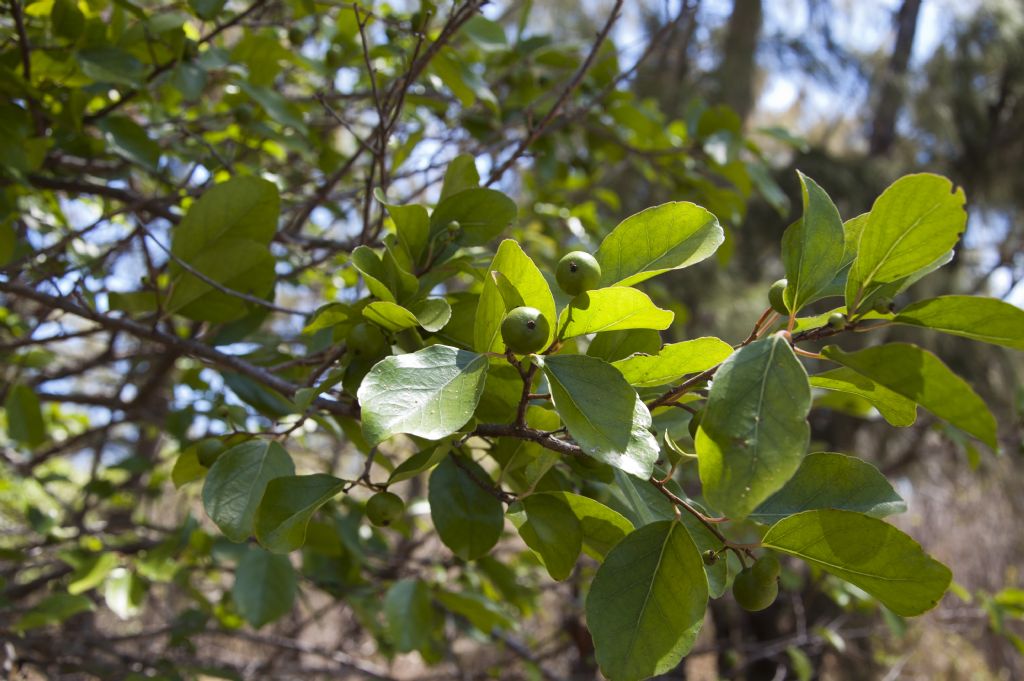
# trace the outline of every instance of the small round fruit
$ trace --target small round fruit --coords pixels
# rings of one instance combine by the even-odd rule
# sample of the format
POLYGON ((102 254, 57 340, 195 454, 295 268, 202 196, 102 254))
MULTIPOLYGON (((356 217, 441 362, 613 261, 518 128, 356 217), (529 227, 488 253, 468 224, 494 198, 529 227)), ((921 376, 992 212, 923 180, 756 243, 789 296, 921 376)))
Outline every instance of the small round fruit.
POLYGON ((702 558, 705 565, 709 566, 714 565, 718 561, 719 557, 717 553, 712 549, 707 549, 702 554, 702 558))
POLYGON ((886 314, 891 312, 892 303, 892 299, 887 297, 881 297, 874 302, 872 307, 874 311, 880 314, 886 314))
POLYGON ((376 327, 365 322, 361 322, 353 327, 348 336, 347 341, 349 347, 355 352, 361 355, 368 356, 374 356, 384 351, 387 342, 382 332, 376 327))
POLYGON ((564 256, 559 262, 556 269, 556 281, 565 293, 574 296, 597 287, 601 277, 601 267, 594 257, 584 251, 572 251, 564 256))
POLYGON ((307 32, 297 27, 293 27, 288 30, 287 36, 289 41, 292 46, 299 47, 303 45, 307 38, 307 32))
POLYGON ((784 301, 784 293, 788 283, 788 279, 782 278, 773 283, 769 290, 768 297, 770 305, 778 314, 789 315, 789 311, 784 301))
POLYGON ((693 415, 688 425, 688 430, 690 435, 692 439, 696 439, 697 430, 702 420, 703 416, 703 412, 702 411, 693 415))
POLYGON ((454 219, 447 224, 446 228, 448 235, 452 238, 457 237, 460 233, 462 228, 459 222, 454 219))
POLYGON ((764 581, 773 580, 779 576, 781 569, 780 563, 775 555, 769 552, 758 558, 751 567, 751 570, 755 576, 764 581))
POLYGON ((366 505, 365 512, 367 517, 372 524, 379 527, 386 527, 402 517, 405 510, 404 501, 398 496, 389 492, 379 492, 370 498, 366 505))
POLYGON ((501 325, 501 335, 504 342, 515 354, 530 354, 541 350, 546 344, 549 332, 549 324, 537 308, 522 306, 509 311, 501 325))
POLYGON ((763 610, 770 606, 776 599, 778 594, 778 585, 775 578, 767 579, 762 579, 750 568, 744 568, 735 578, 733 586, 733 595, 739 605, 747 611, 755 612, 763 610))
POLYGON ((827 323, 830 328, 838 330, 844 328, 846 324, 846 319, 845 315, 839 312, 834 312, 829 317, 827 323))

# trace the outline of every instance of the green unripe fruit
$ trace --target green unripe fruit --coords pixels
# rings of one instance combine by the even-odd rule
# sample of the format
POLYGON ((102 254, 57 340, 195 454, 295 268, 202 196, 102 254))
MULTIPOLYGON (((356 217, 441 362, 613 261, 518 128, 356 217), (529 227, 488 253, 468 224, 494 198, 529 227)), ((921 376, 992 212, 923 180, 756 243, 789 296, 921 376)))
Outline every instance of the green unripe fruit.
POLYGON ((846 323, 846 318, 844 314, 836 312, 829 315, 827 325, 833 329, 841 329, 845 327, 846 323))
POLYGON ((892 303, 892 299, 887 297, 880 297, 872 305, 874 311, 880 314, 886 314, 891 312, 892 303))
POLYGON ((452 220, 447 224, 446 228, 448 235, 452 238, 458 236, 462 229, 460 224, 458 221, 452 220))
POLYGON ((562 290, 569 295, 575 296, 583 292, 596 288, 601 278, 601 267, 594 257, 584 251, 574 251, 565 255, 558 263, 556 271, 556 280, 562 290))
POLYGON ((294 27, 288 30, 288 39, 291 45, 297 47, 304 44, 307 36, 306 32, 297 27, 294 27))
POLYGON ((386 339, 382 332, 376 327, 370 324, 363 322, 353 327, 349 334, 347 339, 348 347, 356 353, 366 356, 374 356, 381 353, 385 350, 387 343, 386 339))
POLYGON ((509 311, 501 325, 501 335, 504 342, 515 354, 529 354, 542 350, 546 344, 550 328, 548 323, 537 308, 522 306, 509 311))
POLYGON ((402 517, 406 508, 404 502, 399 496, 389 492, 379 492, 370 498, 366 505, 365 512, 367 517, 372 524, 379 527, 386 527, 402 517))
POLYGON ((775 577, 765 579, 751 568, 744 568, 735 578, 733 586, 733 595, 739 605, 744 609, 751 612, 755 612, 763 610, 770 606, 776 599, 778 594, 778 585, 775 577))
POLYGON ((751 568, 755 576, 764 581, 773 580, 779 576, 781 569, 780 564, 776 556, 772 553, 766 553, 755 561, 751 568))
POLYGON ((778 280, 772 284, 769 290, 768 298, 771 308, 780 314, 789 316, 789 311, 784 301, 784 293, 789 281, 784 278, 778 280))
POLYGON ((698 412, 692 416, 690 421, 688 425, 688 430, 691 438, 695 440, 696 438, 698 427, 699 427, 703 417, 703 412, 698 412))
POLYGON ((703 552, 702 557, 704 564, 708 566, 714 565, 718 561, 719 557, 717 553, 712 549, 708 549, 703 552))

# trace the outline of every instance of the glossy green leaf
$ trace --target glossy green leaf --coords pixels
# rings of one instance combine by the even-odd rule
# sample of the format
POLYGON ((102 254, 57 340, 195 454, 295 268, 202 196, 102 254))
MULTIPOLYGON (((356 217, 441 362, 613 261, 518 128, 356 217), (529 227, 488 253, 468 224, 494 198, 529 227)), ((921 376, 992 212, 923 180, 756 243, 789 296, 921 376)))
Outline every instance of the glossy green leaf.
POLYGON ((803 216, 785 231, 782 242, 782 254, 788 284, 785 293, 785 303, 790 310, 797 312, 813 299, 833 281, 842 265, 844 250, 844 234, 843 223, 837 209, 828 195, 815 181, 798 171, 801 186, 803 203, 803 216))
POLYGON ((853 584, 873 596, 895 613, 902 616, 916 616, 933 608, 941 599, 952 579, 949 569, 926 554, 914 540, 896 528, 880 520, 859 513, 842 510, 810 510, 781 520, 770 528, 762 541, 763 546, 795 556, 853 584))
POLYGON ((517 524, 519 534, 527 545, 539 555, 551 577, 556 580, 564 580, 570 576, 582 549, 583 534, 580 521, 566 502, 556 497, 542 494, 535 494, 522 499, 525 521, 517 524))
POLYGON ((719 364, 729 357, 733 351, 732 346, 715 337, 704 337, 682 342, 666 345, 655 355, 634 355, 612 363, 632 386, 639 387, 653 387, 671 383, 688 374, 704 371, 719 364))
POLYGON ((811 392, 806 372, 786 340, 779 334, 743 347, 725 361, 714 377, 704 415, 695 441, 705 498, 712 507, 735 519, 744 518, 762 502, 785 484, 798 468, 808 446, 810 429, 806 419, 811 405, 811 392))
POLYGON ((385 330, 394 333, 404 330, 418 327, 421 323, 414 313, 406 308, 389 301, 373 301, 364 307, 362 313, 364 318, 385 330))
POLYGON ((966 224, 965 197, 962 189, 956 189, 947 178, 931 174, 915 174, 902 177, 887 188, 875 202, 860 234, 856 256, 848 276, 846 295, 847 306, 852 310, 859 309, 869 286, 876 283, 893 282, 911 275, 942 257, 955 245, 966 224))
POLYGON ((45 442, 47 436, 39 400, 31 387, 23 384, 14 384, 9 389, 4 404, 7 423, 7 432, 11 439, 28 447, 35 447, 45 442))
POLYGON ((414 314, 420 327, 429 332, 434 333, 441 330, 451 320, 452 310, 450 305, 444 298, 428 298, 413 305, 411 310, 414 314))
POLYGON ((232 596, 239 614, 252 626, 257 629, 280 618, 291 611, 297 591, 297 578, 288 556, 274 554, 257 547, 250 547, 243 556, 236 568, 232 596))
POLYGON ((569 306, 563 309, 558 321, 559 337, 565 339, 586 334, 631 329, 647 329, 662 330, 668 328, 674 319, 674 313, 657 307, 645 293, 633 288, 620 286, 593 290, 582 293, 575 297, 569 306))
POLYGON ((426 651, 435 639, 435 629, 439 623, 439 618, 431 601, 431 591, 427 584, 420 580, 404 579, 394 583, 389 589, 384 599, 384 612, 392 642, 398 652, 426 651))
POLYGON ((405 248, 414 263, 420 263, 426 252, 430 234, 429 218, 426 208, 419 204, 397 205, 384 202, 382 196, 377 197, 382 202, 394 222, 399 243, 405 248))
POLYGON ((811 386, 837 392, 856 395, 868 401, 892 426, 903 427, 911 426, 916 420, 917 407, 915 402, 885 387, 848 367, 842 367, 809 377, 811 386))
POLYGON ((586 601, 587 622, 594 640, 598 664, 609 681, 638 681, 670 671, 692 647, 702 624, 708 600, 708 587, 700 553, 684 527, 674 521, 660 521, 636 530, 613 548, 597 571, 586 601))
POLYGON ((828 508, 860 512, 875 517, 881 517, 904 512, 907 506, 885 477, 871 464, 858 458, 837 453, 820 452, 807 455, 791 481, 759 506, 749 518, 764 523, 772 523, 780 519, 803 511, 828 508))
MULTIPOLYGON (((536 308, 549 322, 550 331, 547 344, 554 339, 556 315, 555 303, 549 285, 535 264, 515 240, 507 239, 500 244, 488 270, 492 272, 499 272, 518 294, 524 305, 536 308)), ((500 335, 500 326, 507 310, 499 285, 492 277, 486 277, 480 296, 474 323, 474 349, 480 352, 503 352, 505 347, 500 335)))
POLYGON ((473 560, 487 554, 501 536, 504 515, 501 502, 481 485, 493 485, 490 478, 480 466, 466 458, 460 460, 461 466, 450 456, 441 462, 434 470, 429 480, 428 497, 433 522, 441 540, 456 555, 464 560, 473 560))
POLYGON ((1024 310, 1014 305, 995 298, 950 295, 917 302, 901 310, 895 317, 894 322, 924 327, 992 344, 1024 350, 1024 310))
POLYGON ((919 347, 903 343, 891 343, 848 353, 836 346, 827 346, 821 351, 824 356, 848 367, 914 402, 955 426, 976 437, 993 449, 997 448, 995 419, 985 403, 969 384, 950 370, 938 357, 919 347))
POLYGON ((543 368, 549 382, 554 406, 573 438, 590 456, 638 477, 649 478, 660 451, 657 442, 648 429, 652 422, 648 409, 618 371, 610 365, 595 358, 579 355, 555 355, 543 359, 543 368))
POLYGON ((257 510, 254 525, 256 538, 262 546, 274 553, 286 553, 300 548, 305 542, 307 527, 312 516, 318 509, 342 491, 346 482, 327 474, 313 474, 311 475, 279 477, 270 481, 257 510))
POLYGON ((690 202, 671 202, 644 210, 624 220, 603 240, 595 256, 602 267, 602 286, 625 286, 637 283, 667 271, 683 268, 698 263, 713 254, 724 240, 724 233, 716 217, 705 209, 690 202))
POLYGON ((252 533, 256 511, 268 482, 273 479, 294 474, 294 466, 288 454, 280 444, 274 441, 254 440, 233 447, 219 456, 209 469, 203 488, 203 504, 208 515, 229 540, 238 542, 247 539, 252 533))
POLYGON ((358 389, 357 395, 362 411, 362 429, 370 445, 374 446, 396 434, 405 433, 436 440, 456 432, 470 420, 483 392, 488 365, 486 356, 442 345, 434 345, 413 353, 388 357, 376 364, 367 375, 358 389))
POLYGON ((501 234, 515 219, 517 211, 515 203, 503 193, 492 189, 472 188, 451 195, 441 200, 430 217, 431 233, 436 234, 446 228, 451 221, 457 221, 461 228, 458 240, 462 246, 474 246, 486 244, 501 234))
MULTIPOLYGON (((478 187, 480 180, 473 156, 469 154, 461 154, 452 159, 447 168, 443 181, 439 200, 443 200, 460 192, 478 187)), ((473 22, 472 18, 469 23, 473 22)))

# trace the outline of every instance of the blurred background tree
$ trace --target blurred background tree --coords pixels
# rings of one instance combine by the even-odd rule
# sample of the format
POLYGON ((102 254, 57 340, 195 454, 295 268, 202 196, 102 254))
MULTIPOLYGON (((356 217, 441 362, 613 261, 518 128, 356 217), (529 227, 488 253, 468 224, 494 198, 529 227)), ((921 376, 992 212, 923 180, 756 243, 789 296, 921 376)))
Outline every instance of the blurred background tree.
MULTIPOLYGON (((121 0, 7 0, 0 46, 0 267, 0 377, 9 436, 15 412, 29 430, 30 451, 2 442, 0 660, 26 678, 191 678, 199 675, 251 678, 596 678, 577 577, 553 586, 517 539, 471 567, 453 559, 413 516, 397 535, 366 530, 360 496, 346 497, 330 522, 317 523, 297 574, 285 568, 267 598, 265 582, 240 579, 246 551, 212 532, 191 481, 232 431, 261 429, 294 416, 265 376, 304 381, 311 364, 323 373, 336 359, 323 335, 300 333, 315 306, 348 296, 359 280, 347 256, 357 243, 376 243, 387 221, 374 189, 393 203, 436 201, 444 172, 459 153, 472 154, 483 181, 513 196, 520 211, 512 234, 549 267, 568 246, 591 250, 622 217, 667 200, 692 200, 717 214, 729 235, 713 266, 673 273, 648 288, 659 303, 678 312, 671 339, 713 334, 737 342, 764 307, 768 283, 782 274, 778 241, 799 207, 796 167, 818 180, 848 217, 862 212, 900 174, 925 170, 948 175, 967 190, 971 217, 954 265, 918 285, 925 291, 982 293, 1024 303, 1024 4, 1010 0, 637 2, 497 1, 354 3, 319 0, 190 0, 187 4, 121 0), (151 310, 154 287, 167 280, 169 232, 191 200, 217 181, 244 173, 266 176, 282 189, 282 225, 274 237, 277 297, 227 326, 174 322, 151 310), (405 613, 407 632, 380 617, 382 599, 396 578, 423 574, 459 589, 438 614, 405 613), (132 314, 153 330, 149 338, 60 315, 54 300, 132 314), (199 356, 154 339, 156 332, 211 344, 216 355, 199 356)), ((715 601, 701 643, 671 678, 1012 678, 1022 675, 1021 466, 1024 402, 1019 355, 930 335, 928 341, 989 400, 1001 423, 1001 453, 982 452, 934 420, 895 433, 857 402, 833 402, 811 422, 819 450, 860 451, 898 483, 911 511, 897 520, 954 569, 957 592, 921 621, 906 624, 848 585, 819 574, 786 572, 784 597, 765 613, 744 614, 728 599, 715 601)), ((322 417, 300 424, 289 440, 306 467, 359 473, 366 461, 349 421, 322 417)), ((412 478, 406 498, 423 499, 422 480, 412 478)), ((456 307, 453 325, 473 313, 456 307)))

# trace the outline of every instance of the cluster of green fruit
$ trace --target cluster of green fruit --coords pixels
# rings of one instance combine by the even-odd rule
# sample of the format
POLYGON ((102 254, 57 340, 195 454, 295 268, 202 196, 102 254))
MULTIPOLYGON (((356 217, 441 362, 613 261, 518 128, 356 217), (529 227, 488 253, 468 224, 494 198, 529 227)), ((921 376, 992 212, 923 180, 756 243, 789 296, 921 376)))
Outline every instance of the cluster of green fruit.
MULTIPOLYGON (((531 354, 542 350, 547 340, 550 329, 549 323, 537 309, 529 306, 520 306, 509 311, 503 320, 501 326, 501 336, 506 346, 516 354, 531 354)), ((556 280, 562 290, 570 296, 575 296, 597 287, 601 278, 601 267, 594 257, 584 251, 574 251, 565 255, 559 262, 556 269, 556 280)))

